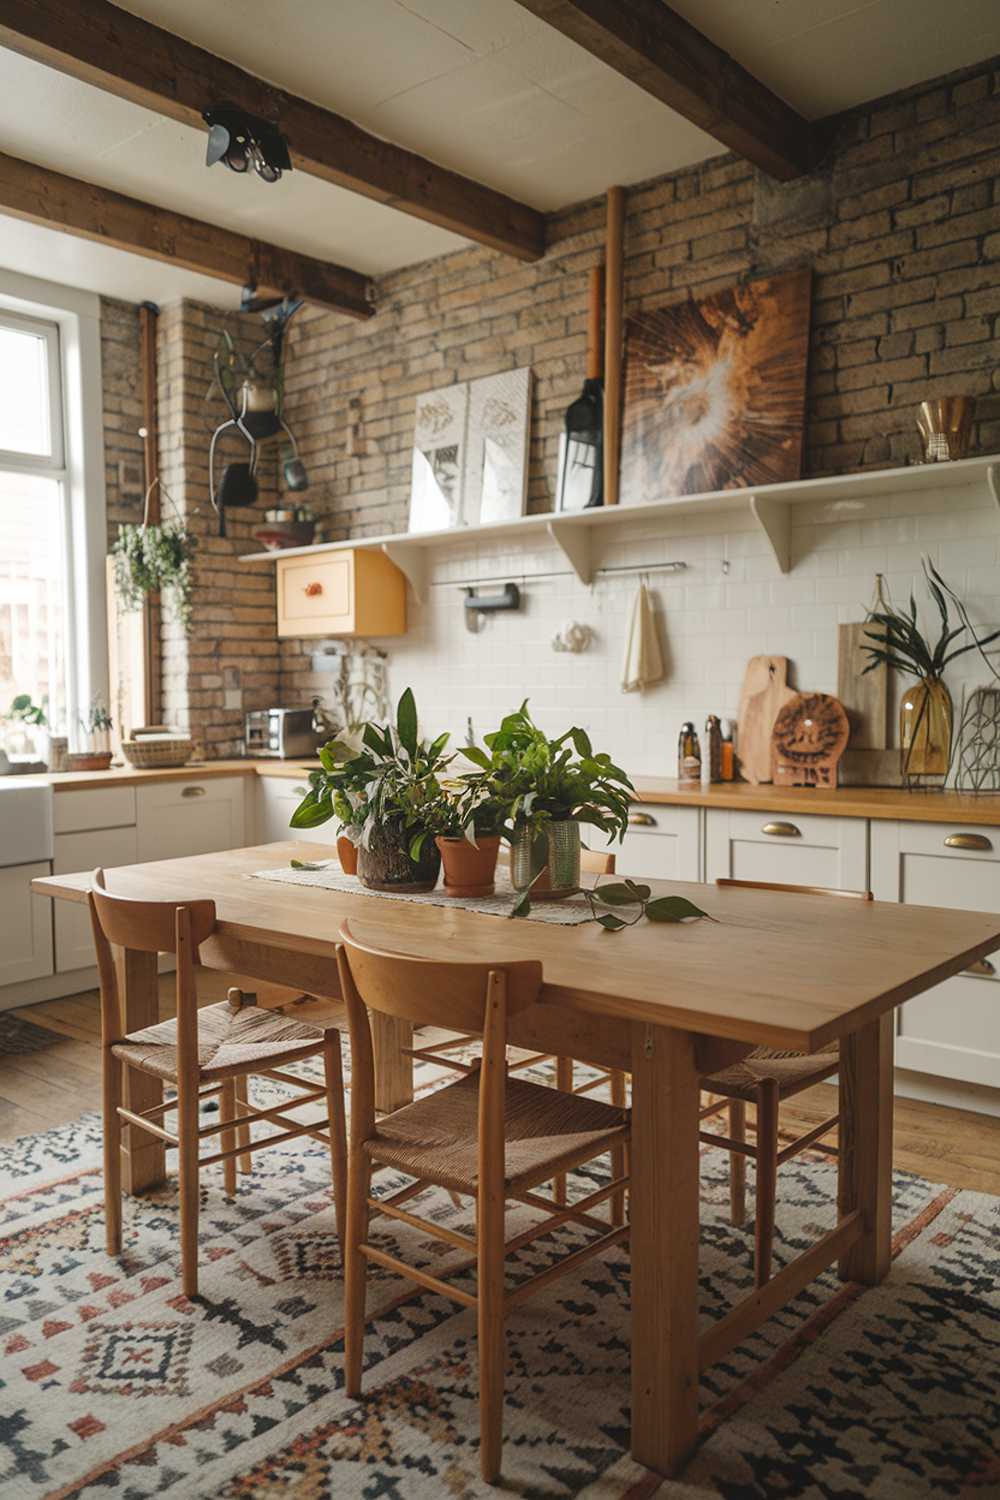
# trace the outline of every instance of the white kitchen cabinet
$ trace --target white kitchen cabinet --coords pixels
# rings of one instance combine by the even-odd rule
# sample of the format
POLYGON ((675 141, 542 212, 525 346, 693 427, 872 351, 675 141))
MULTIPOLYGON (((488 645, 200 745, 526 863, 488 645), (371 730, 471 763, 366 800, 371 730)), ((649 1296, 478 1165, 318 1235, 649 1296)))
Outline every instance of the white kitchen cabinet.
MULTIPOLYGON (((0 986, 9 986, 52 975, 53 967, 52 904, 47 897, 35 895, 30 890, 30 881, 50 874, 49 861, 0 868, 0 986)), ((0 1010, 21 1003, 16 993, 0 999, 0 1010)))
POLYGON ((760 813, 709 808, 706 819, 706 880, 729 878, 858 890, 866 890, 868 883, 868 822, 862 818, 842 818, 804 813, 760 813))
MULTIPOLYGON (((1000 910, 1000 829, 930 823, 877 821, 871 825, 872 889, 877 899, 908 904, 995 912, 1000 910)), ((948 980, 903 1005, 895 1012, 897 1032, 895 1059, 898 1067, 1000 1089, 1000 955, 995 955, 968 973, 948 980)))
POLYGON ((245 843, 245 788, 243 776, 169 781, 142 785, 136 789, 137 839, 137 860, 142 863, 243 847, 245 843))
POLYGON ((53 825, 55 834, 69 833, 134 825, 136 821, 136 792, 133 786, 105 786, 101 787, 72 787, 58 791, 54 797, 53 825))
MULTIPOLYGON (((56 835, 53 873, 59 875, 101 868, 110 869, 135 863, 138 854, 135 826, 87 831, 56 835)), ((55 952, 55 968, 57 973, 65 973, 94 966, 96 961, 89 912, 87 905, 58 900, 50 904, 54 907, 55 952)))
POLYGON ((335 819, 315 829, 301 830, 289 828, 290 818, 308 789, 308 782, 304 775, 301 781, 278 777, 259 776, 258 781, 258 798, 257 841, 266 843, 296 839, 335 847, 337 824, 335 819))
MULTIPOLYGON (((630 811, 628 831, 621 847, 616 850, 616 872, 626 876, 693 881, 701 880, 701 813, 699 808, 635 804, 630 811)), ((594 847, 605 847, 591 836, 594 847)))

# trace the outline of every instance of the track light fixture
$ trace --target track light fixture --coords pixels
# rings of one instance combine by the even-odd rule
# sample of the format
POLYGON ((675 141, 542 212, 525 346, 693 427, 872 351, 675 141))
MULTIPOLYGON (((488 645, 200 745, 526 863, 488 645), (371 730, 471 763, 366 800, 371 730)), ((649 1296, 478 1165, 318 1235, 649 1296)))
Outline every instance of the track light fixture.
POLYGON ((209 126, 206 165, 210 167, 221 160, 234 172, 245 173, 251 166, 265 182, 276 182, 291 166, 287 142, 277 126, 230 104, 212 105, 203 111, 203 117, 209 126))

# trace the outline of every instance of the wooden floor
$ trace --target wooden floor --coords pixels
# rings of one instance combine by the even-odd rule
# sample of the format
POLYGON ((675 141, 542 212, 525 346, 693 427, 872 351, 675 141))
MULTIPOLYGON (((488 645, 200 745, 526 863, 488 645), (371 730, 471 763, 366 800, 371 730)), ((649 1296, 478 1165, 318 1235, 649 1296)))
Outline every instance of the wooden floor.
MULTIPOLYGON (((96 991, 6 1012, 56 1034, 55 1044, 30 1053, 0 1054, 0 1142, 68 1122, 99 1105, 98 1003, 96 991)), ((1000 1119, 898 1097, 895 1106, 895 1164, 933 1181, 1000 1195, 1000 1119)), ((828 1117, 835 1109, 835 1089, 822 1084, 781 1107, 782 1134, 795 1135, 828 1117)), ((225 975, 206 973, 201 975, 203 1004, 224 999, 228 981, 225 975)), ((161 976, 161 1017, 173 1014, 173 976, 161 976)))

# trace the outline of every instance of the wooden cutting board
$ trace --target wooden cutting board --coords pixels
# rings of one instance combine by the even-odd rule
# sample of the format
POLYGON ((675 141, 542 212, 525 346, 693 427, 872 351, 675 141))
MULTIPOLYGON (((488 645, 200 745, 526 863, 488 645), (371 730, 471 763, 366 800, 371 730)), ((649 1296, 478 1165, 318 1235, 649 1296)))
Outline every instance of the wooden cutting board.
POLYGON ((772 778, 775 785, 806 787, 836 787, 838 783, 838 765, 848 741, 849 724, 846 712, 838 699, 831 695, 819 694, 795 694, 777 716, 772 735, 772 778))
POLYGON ((863 648, 868 642, 865 633, 870 627, 864 621, 838 625, 838 684, 837 695, 847 714, 850 727, 849 745, 852 750, 883 750, 887 748, 888 669, 884 662, 869 672, 864 672, 870 660, 863 648))
POLYGON ((761 656, 751 657, 747 666, 740 700, 737 734, 737 753, 740 771, 744 779, 755 784, 771 781, 771 737, 775 720, 783 706, 798 695, 787 684, 789 661, 784 656, 761 656))

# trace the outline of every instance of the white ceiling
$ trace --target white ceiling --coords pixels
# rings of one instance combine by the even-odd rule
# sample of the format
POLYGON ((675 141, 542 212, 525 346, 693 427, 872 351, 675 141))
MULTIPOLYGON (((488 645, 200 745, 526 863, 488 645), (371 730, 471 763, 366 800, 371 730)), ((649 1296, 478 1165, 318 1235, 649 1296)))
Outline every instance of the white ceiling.
MULTIPOLYGON (((350 117, 369 129, 547 211, 595 195, 613 181, 627 184, 719 154, 716 142, 508 0, 211 0, 131 0, 127 8, 289 89, 350 117)), ((465 243, 456 236, 295 171, 274 186, 204 165, 205 135, 8 52, 0 50, 0 149, 131 195, 375 274, 446 252, 465 243)), ((825 0, 671 0, 676 8, 806 115, 815 118, 1000 52, 999 0, 825 0)), ((0 264, 121 296, 165 302, 184 295, 235 305, 238 292, 216 281, 0 217, 0 264)))

